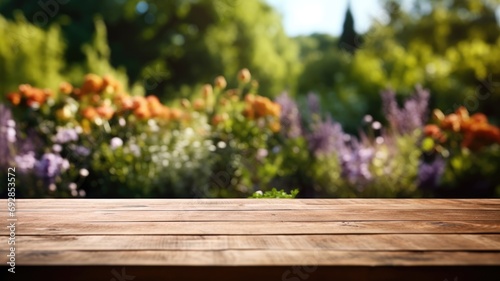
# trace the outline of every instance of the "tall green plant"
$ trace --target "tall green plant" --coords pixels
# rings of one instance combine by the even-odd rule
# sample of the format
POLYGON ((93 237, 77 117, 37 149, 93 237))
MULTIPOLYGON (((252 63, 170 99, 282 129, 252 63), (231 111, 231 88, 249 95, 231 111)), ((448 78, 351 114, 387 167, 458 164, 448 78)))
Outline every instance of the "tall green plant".
POLYGON ((62 79, 61 73, 65 66, 64 57, 65 46, 59 26, 52 26, 47 29, 42 29, 28 22, 22 14, 16 14, 14 21, 9 21, 0 15, 0 37, 3 41, 0 45, 0 95, 4 96, 7 92, 16 90, 20 83, 29 83, 35 86, 43 88, 55 88, 62 79))

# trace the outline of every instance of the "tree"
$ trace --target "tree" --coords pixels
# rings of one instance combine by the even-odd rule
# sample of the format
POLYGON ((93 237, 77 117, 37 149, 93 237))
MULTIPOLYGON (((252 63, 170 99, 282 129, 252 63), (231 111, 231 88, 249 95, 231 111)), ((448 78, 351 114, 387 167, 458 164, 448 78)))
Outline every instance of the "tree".
POLYGON ((0 12, 8 18, 13 18, 14 10, 21 10, 28 20, 46 29, 55 24, 60 25, 68 46, 65 56, 68 65, 84 63, 87 57, 81 48, 92 41, 95 31, 94 20, 97 15, 102 15, 107 29, 107 38, 111 52, 111 64, 115 67, 125 67, 131 83, 138 82, 142 83, 148 92, 152 91, 167 98, 177 97, 181 89, 188 88, 187 92, 191 91, 196 83, 211 82, 217 75, 224 74, 230 79, 237 70, 247 66, 259 80, 261 91, 267 95, 276 95, 286 87, 293 88, 299 69, 297 62, 298 50, 294 42, 285 35, 280 18, 271 7, 262 0, 202 0, 196 1, 184 0, 172 1, 150 0, 134 0, 124 1, 112 0, 60 1, 52 0, 44 1, 3 0, 0 6, 0 12))
POLYGON ((347 8, 343 25, 343 30, 338 43, 338 47, 342 50, 346 51, 352 54, 359 48, 361 44, 360 39, 362 37, 359 37, 355 30, 354 20, 353 16, 351 12, 350 3, 349 3, 347 8))

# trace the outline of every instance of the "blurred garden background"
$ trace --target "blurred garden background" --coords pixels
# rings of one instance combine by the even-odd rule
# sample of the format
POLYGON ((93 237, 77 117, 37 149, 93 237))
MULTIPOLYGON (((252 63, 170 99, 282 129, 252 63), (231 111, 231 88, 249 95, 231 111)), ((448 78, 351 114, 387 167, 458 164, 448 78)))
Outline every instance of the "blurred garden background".
MULTIPOLYGON (((364 0, 341 1, 187 0, 42 0, 38 1, 0 0, 0 179, 6 184, 8 167, 16 167, 16 197, 203 197, 247 197, 257 192, 276 188, 300 197, 500 197, 500 0, 377 1, 378 13, 371 18, 356 18, 351 10, 367 4, 364 0), (285 29, 285 23, 300 23, 320 12, 340 23, 338 34, 325 28, 305 34, 293 34, 285 29), (298 2, 303 12, 290 15, 284 7, 298 2), (363 31, 357 30, 357 22, 364 22, 363 31)), ((0 192, 4 198, 8 194, 6 186, 0 192)))

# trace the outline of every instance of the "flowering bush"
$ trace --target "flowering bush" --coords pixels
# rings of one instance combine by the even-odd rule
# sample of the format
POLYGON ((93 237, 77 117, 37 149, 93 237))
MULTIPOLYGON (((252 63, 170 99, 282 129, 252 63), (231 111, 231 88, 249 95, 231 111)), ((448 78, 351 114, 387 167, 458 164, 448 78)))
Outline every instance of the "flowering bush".
POLYGON ((434 192, 441 196, 478 197, 490 197, 500 193, 500 128, 489 123, 487 117, 481 113, 470 114, 465 107, 459 107, 455 112, 445 116, 439 109, 433 110, 433 123, 428 125, 423 129, 426 137, 422 143, 425 159, 421 167, 421 186, 434 189, 434 192))
POLYGON ((238 88, 226 90, 226 83, 224 77, 217 77, 213 86, 207 84, 203 88, 201 97, 181 101, 178 107, 163 105, 156 96, 132 96, 126 93, 121 84, 109 76, 102 77, 88 73, 79 89, 64 81, 56 92, 46 89, 39 89, 26 84, 20 85, 19 90, 8 94, 13 116, 8 109, 1 107, 9 138, 4 149, 9 156, 3 165, 15 165, 21 168, 21 173, 28 175, 21 186, 25 189, 20 196, 117 196, 121 197, 150 196, 187 197, 245 195, 251 194, 251 187, 261 184, 263 179, 272 178, 276 173, 273 157, 267 157, 269 144, 272 138, 280 129, 280 106, 267 98, 256 94, 257 84, 250 81, 250 72, 245 69, 240 71, 238 88), (229 180, 221 183, 220 172, 229 180), (27 133, 16 136, 16 131, 27 133))
POLYGON ((22 143, 31 143, 28 148, 22 148, 11 140, 9 151, 17 150, 11 160, 23 174, 30 174, 32 182, 27 182, 19 186, 25 187, 25 196, 41 196, 49 192, 50 196, 148 196, 157 195, 184 196, 193 195, 190 186, 203 187, 211 170, 203 165, 209 151, 210 141, 205 138, 207 134, 191 114, 180 109, 170 108, 164 105, 154 96, 129 96, 118 82, 109 76, 100 77, 93 74, 85 75, 83 85, 79 89, 66 82, 62 83, 57 93, 47 90, 38 89, 28 85, 20 85, 19 91, 8 94, 7 98, 12 104, 18 132, 28 132, 19 138, 22 143), (35 185, 38 189, 26 188, 35 185))
POLYGON ((20 85, 17 91, 6 94, 9 107, 0 105, 0 167, 15 166, 23 177, 18 177, 19 197, 58 197, 71 196, 108 197, 236 197, 261 196, 259 190, 271 191, 262 195, 285 194, 298 195, 291 188, 300 187, 300 196, 353 197, 479 196, 494 196, 500 182, 500 130, 479 113, 471 115, 463 108, 447 116, 435 109, 431 123, 426 125, 429 92, 417 86, 415 94, 399 106, 394 92, 389 91, 382 93, 382 103, 387 125, 366 115, 358 137, 345 133, 339 123, 323 113, 320 98, 313 93, 298 101, 284 92, 274 100, 258 94, 258 84, 247 69, 239 71, 237 87, 229 87, 224 77, 218 76, 212 84, 206 84, 192 98, 165 105, 155 95, 131 96, 122 85, 111 76, 86 75, 80 87, 62 81, 58 90, 40 89, 27 84, 20 85), (284 189, 278 192, 272 188, 284 189))

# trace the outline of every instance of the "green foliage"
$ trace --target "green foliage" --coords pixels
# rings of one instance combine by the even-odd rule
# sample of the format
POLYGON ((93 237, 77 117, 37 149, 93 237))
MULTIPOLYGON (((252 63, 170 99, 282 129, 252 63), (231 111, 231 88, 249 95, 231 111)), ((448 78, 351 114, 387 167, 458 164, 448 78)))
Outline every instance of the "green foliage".
POLYGON ((0 96, 3 97, 7 92, 16 90, 18 85, 22 82, 38 86, 44 88, 52 88, 57 87, 58 83, 62 80, 62 72, 65 66, 64 57, 65 44, 59 26, 53 26, 45 30, 29 23, 22 14, 16 13, 14 21, 9 21, 0 15, 0 38, 2 38, 2 44, 0 44, 0 75, 1 79, 0 88, 0 96))
POLYGON ((272 188, 272 190, 270 191, 264 191, 266 192, 258 191, 254 192, 249 198, 253 198, 266 199, 272 198, 291 199, 296 197, 296 196, 299 192, 298 188, 293 190, 289 193, 287 193, 283 190, 279 190, 279 192, 276 188, 272 188))
MULTIPOLYGON (((94 18, 101 15, 107 27, 111 62, 113 68, 125 67, 132 84, 139 83, 148 91, 152 91, 166 99, 172 100, 181 97, 179 91, 187 88, 191 91, 182 90, 188 95, 192 94, 199 81, 211 81, 217 74, 231 77, 241 68, 247 67, 260 77, 260 89, 271 97, 288 88, 293 89, 300 69, 297 58, 298 49, 295 43, 286 36, 277 13, 262 0, 208 0, 192 1, 188 0, 170 1, 152 0, 140 1, 90 0, 85 2, 71 1, 56 6, 58 11, 48 16, 42 27, 46 29, 59 24, 69 47, 64 56, 69 63, 82 64, 90 57, 95 59, 97 54, 90 53, 85 46, 93 41, 94 33, 102 33, 100 25, 94 26, 94 18), (140 3, 143 9, 137 9, 140 3)), ((0 4, 0 13, 12 19, 14 11, 21 9, 29 21, 37 21, 35 15, 42 10, 38 2, 25 3, 21 1, 7 0, 0 4)), ((99 56, 103 56, 102 47, 98 47, 99 56)))
POLYGON ((493 105, 500 103, 500 98, 497 81, 500 76, 500 69, 497 62, 500 57, 499 39, 500 30, 495 15, 495 4, 499 1, 424 1, 415 1, 415 7, 408 11, 404 10, 394 1, 389 1, 387 12, 390 17, 389 24, 374 23, 370 30, 357 38, 355 47, 360 47, 355 54, 322 45, 318 35, 295 40, 300 44, 304 70, 299 78, 298 87, 299 94, 305 94, 310 91, 318 92, 322 97, 324 109, 332 114, 335 119, 342 123, 348 132, 355 133, 363 115, 369 114, 382 121, 379 92, 387 88, 395 89, 403 96, 409 95, 416 84, 421 84, 433 93, 431 105, 440 108, 447 113, 454 111, 460 105, 465 105, 472 111, 484 112, 498 122, 500 118, 493 105), (317 47, 319 51, 315 51, 313 46, 317 47))

